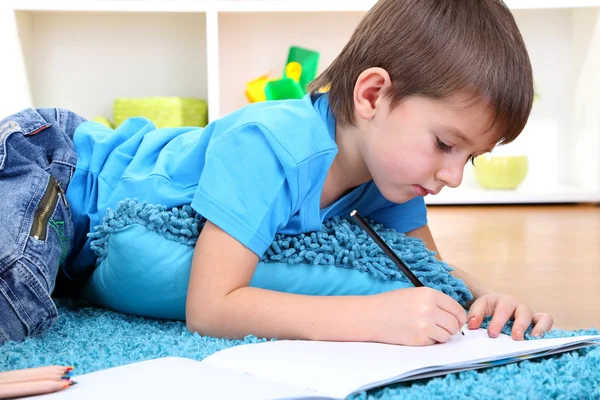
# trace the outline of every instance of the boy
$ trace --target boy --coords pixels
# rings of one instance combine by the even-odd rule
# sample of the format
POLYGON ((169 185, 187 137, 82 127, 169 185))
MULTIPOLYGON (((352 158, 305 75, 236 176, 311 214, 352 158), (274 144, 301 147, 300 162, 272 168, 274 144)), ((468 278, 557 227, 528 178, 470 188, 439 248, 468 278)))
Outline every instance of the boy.
MULTIPOLYGON (((88 121, 78 125, 74 133, 69 121, 79 122, 79 117, 57 111, 57 128, 46 126, 33 110, 7 120, 15 130, 7 140, 8 166, 25 160, 10 160, 11 141, 36 141, 36 137, 54 133, 64 139, 65 164, 72 166, 72 137, 78 161, 72 178, 68 168, 56 179, 66 188, 66 202, 56 200, 56 213, 49 217, 50 228, 62 220, 65 226, 62 237, 73 238, 62 271, 69 279, 83 279, 93 269, 94 257, 85 234, 100 222, 105 210, 128 197, 171 207, 189 204, 207 220, 195 247, 186 305, 187 328, 206 335, 240 337, 253 334, 261 337, 372 341, 417 346, 447 341, 467 320, 466 311, 454 299, 430 288, 407 288, 371 296, 303 296, 248 287, 259 258, 278 233, 293 234, 317 230, 325 219, 345 215, 355 208, 364 216, 409 235, 421 238, 430 250, 437 251, 426 221, 424 196, 437 194, 445 186, 458 186, 462 179, 464 164, 498 144, 510 143, 521 133, 530 112, 534 88, 528 54, 512 15, 500 0, 380 0, 361 22, 338 58, 312 83, 311 94, 301 100, 252 104, 202 128, 156 129, 146 119, 131 118, 113 132, 88 121), (318 93, 318 89, 330 85, 328 93, 318 93), (22 127, 37 121, 30 130, 22 127)), ((46 279, 45 295, 35 294, 49 311, 33 320, 34 302, 19 308, 3 290, 13 316, 5 332, 10 339, 41 332, 54 317, 49 303, 56 267, 44 276, 41 265, 59 265, 67 252, 59 252, 56 244, 36 258, 30 255, 41 240, 52 235, 53 229, 35 235, 32 228, 27 238, 20 236, 11 244, 14 256, 0 270, 12 271, 16 262, 46 279)), ((532 321, 536 337, 552 327, 552 317, 537 313, 511 296, 491 293, 476 280, 456 268, 454 274, 465 281, 476 299, 469 310, 469 328, 479 328, 485 315, 493 315, 488 331, 495 338, 509 318, 514 318, 513 339, 520 340, 532 321)), ((10 189, 27 193, 14 204, 9 220, 15 215, 25 216, 16 222, 22 228, 44 219, 30 216, 42 215, 39 191, 10 189)), ((48 184, 50 178, 36 177, 35 188, 56 186, 56 193, 64 200, 59 186, 48 184)), ((13 281, 12 293, 22 293, 23 282, 13 281)), ((37 169, 52 164, 39 158, 37 169)), ((40 140, 40 150, 49 144, 40 140)))

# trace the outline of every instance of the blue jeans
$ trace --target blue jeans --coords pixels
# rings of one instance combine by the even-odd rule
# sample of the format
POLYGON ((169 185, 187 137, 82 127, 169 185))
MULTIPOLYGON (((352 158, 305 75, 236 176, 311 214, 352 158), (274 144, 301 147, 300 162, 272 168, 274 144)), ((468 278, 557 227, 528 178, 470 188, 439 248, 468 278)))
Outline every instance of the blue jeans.
POLYGON ((64 109, 27 109, 0 121, 0 344, 9 340, 22 340, 26 337, 40 335, 50 327, 59 316, 51 295, 55 287, 58 270, 70 251, 73 242, 74 228, 65 194, 75 169, 77 156, 72 139, 76 127, 86 119, 64 109))

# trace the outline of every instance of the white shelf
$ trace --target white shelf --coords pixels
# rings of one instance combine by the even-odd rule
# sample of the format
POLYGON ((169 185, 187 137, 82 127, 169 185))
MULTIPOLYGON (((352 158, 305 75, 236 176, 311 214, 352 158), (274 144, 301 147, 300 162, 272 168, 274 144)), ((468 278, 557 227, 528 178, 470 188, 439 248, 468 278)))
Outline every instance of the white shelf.
POLYGON ((573 203, 600 202, 600 191, 586 190, 573 186, 557 184, 542 188, 529 188, 525 187, 514 190, 495 190, 480 188, 460 188, 452 189, 446 188, 439 194, 435 196, 427 196, 425 199, 427 205, 447 205, 470 204, 512 204, 535 203, 573 203))
POLYGON ((322 1, 316 0, 292 0, 288 1, 282 0, 216 0, 216 9, 221 12, 366 12, 377 2, 374 0, 326 0, 322 1))
MULTIPOLYGON (((8 2, 12 9, 26 11, 100 11, 123 12, 202 12, 211 10, 218 12, 356 12, 366 12, 375 4, 376 0, 239 0, 57 0, 53 1, 43 0, 13 0, 8 2)), ((512 9, 542 9, 600 7, 600 0, 506 0, 507 6, 512 9)))
POLYGON ((207 8, 208 2, 204 0, 58 0, 54 1, 40 0, 13 0, 11 8, 18 11, 45 11, 49 12, 56 11, 83 12, 207 12, 207 8))

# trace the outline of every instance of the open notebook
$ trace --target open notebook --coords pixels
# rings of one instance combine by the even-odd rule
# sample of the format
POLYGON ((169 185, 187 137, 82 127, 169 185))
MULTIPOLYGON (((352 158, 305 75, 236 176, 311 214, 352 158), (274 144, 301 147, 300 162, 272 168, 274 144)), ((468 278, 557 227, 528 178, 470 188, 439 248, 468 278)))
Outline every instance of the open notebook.
POLYGON ((86 399, 194 399, 343 399, 356 392, 394 382, 434 376, 465 370, 491 367, 522 360, 571 350, 600 343, 600 335, 525 341, 515 341, 505 334, 491 340, 484 329, 465 332, 465 336, 456 335, 447 343, 424 347, 399 346, 371 343, 300 341, 274 341, 236 346, 217 352, 200 362, 184 358, 168 357, 126 365, 75 377, 79 384, 57 393, 42 397, 47 400, 86 399))

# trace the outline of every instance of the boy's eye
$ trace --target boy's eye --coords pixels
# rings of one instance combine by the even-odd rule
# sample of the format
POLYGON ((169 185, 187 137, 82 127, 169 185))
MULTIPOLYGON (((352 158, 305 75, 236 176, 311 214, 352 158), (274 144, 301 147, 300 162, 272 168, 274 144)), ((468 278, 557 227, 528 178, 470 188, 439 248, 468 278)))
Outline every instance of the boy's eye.
POLYGON ((436 146, 441 150, 447 153, 450 153, 452 149, 452 146, 448 145, 439 139, 439 137, 436 137, 436 146))
MULTIPOLYGON (((441 150, 447 153, 451 153, 452 149, 453 146, 447 144, 442 141, 437 137, 436 138, 436 146, 441 150)), ((471 154, 468 158, 468 162, 471 162, 474 166, 474 161, 475 157, 471 154)))

